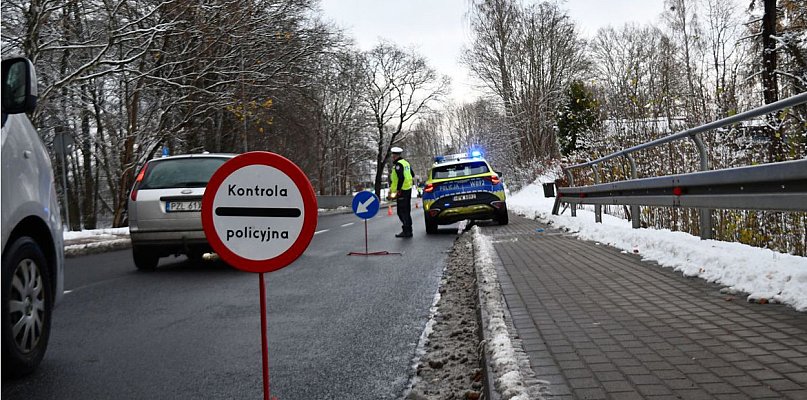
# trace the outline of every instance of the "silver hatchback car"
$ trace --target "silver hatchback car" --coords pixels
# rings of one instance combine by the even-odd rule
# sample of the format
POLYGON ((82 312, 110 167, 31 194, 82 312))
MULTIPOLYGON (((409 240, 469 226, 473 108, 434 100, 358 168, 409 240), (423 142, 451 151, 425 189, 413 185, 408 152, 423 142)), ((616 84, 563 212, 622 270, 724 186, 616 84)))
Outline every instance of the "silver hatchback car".
POLYGON ((132 188, 128 203, 128 214, 133 257, 136 267, 142 270, 152 270, 156 268, 160 257, 183 254, 192 260, 199 260, 204 253, 212 251, 207 241, 203 230, 201 218, 201 204, 206 185, 213 174, 219 167, 234 156, 234 154, 206 154, 180 155, 149 160, 141 169, 132 188))

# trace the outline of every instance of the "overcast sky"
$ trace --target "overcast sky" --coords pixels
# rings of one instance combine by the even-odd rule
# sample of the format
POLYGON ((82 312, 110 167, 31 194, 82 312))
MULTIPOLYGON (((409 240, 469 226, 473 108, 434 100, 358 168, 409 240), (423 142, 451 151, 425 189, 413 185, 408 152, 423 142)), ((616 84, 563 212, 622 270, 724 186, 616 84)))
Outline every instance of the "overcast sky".
MULTIPOLYGON (((474 100, 477 96, 466 68, 459 64, 458 59, 464 45, 470 41, 465 15, 468 7, 469 0, 321 0, 324 17, 345 29, 361 50, 369 50, 382 38, 404 47, 414 46, 420 54, 427 58, 432 67, 452 78, 452 98, 459 102, 474 100)), ((656 24, 663 9, 663 0, 567 0, 564 5, 585 36, 591 36, 601 27, 609 25, 620 26, 627 22, 656 24)))

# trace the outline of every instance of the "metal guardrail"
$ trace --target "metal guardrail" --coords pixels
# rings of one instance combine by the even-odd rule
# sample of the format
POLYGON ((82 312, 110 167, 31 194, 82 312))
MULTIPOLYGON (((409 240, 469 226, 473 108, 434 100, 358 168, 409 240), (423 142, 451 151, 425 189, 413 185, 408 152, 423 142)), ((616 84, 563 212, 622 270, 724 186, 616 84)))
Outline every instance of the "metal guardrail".
MULTIPOLYGON (((595 222, 602 222, 601 206, 605 204, 631 205, 632 228, 640 228, 639 206, 690 207, 699 209, 700 230, 702 239, 712 239, 711 211, 715 208, 732 209, 790 211, 807 211, 807 160, 786 161, 761 165, 715 170, 709 170, 708 155, 699 134, 705 132, 797 105, 807 103, 807 92, 754 109, 607 155, 598 159, 564 168, 570 187, 559 188, 552 214, 557 215, 561 204, 595 204, 595 222), (632 153, 682 139, 692 139, 700 156, 700 172, 638 179, 636 166, 632 153), (597 165, 618 157, 624 157, 629 161, 632 179, 609 183, 601 183, 597 165), (595 185, 574 187, 573 169, 592 167, 595 185)), ((576 207, 571 207, 572 216, 576 216, 576 207)))

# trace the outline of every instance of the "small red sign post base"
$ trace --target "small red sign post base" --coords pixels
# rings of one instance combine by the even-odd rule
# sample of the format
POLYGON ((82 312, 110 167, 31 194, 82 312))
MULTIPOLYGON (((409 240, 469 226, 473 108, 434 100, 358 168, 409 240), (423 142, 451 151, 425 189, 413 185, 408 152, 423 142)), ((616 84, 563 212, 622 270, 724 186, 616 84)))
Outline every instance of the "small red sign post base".
POLYGON ((402 253, 396 252, 383 251, 371 252, 368 251, 368 238, 367 225, 367 221, 365 218, 364 222, 365 230, 365 252, 351 252, 346 255, 351 256, 375 256, 398 255, 402 255, 402 253))

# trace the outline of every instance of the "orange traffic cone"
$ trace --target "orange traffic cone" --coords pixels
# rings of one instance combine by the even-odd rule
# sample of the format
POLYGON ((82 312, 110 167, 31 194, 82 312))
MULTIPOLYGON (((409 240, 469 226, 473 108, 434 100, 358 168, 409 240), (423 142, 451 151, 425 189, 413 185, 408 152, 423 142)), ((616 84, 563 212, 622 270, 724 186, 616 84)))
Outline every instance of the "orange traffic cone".
POLYGON ((393 214, 392 207, 390 204, 388 207, 388 211, 387 215, 390 216, 394 215, 393 214))

